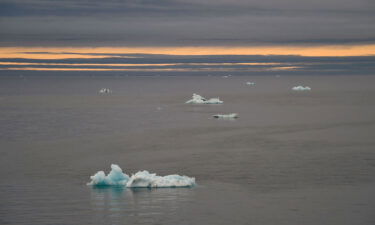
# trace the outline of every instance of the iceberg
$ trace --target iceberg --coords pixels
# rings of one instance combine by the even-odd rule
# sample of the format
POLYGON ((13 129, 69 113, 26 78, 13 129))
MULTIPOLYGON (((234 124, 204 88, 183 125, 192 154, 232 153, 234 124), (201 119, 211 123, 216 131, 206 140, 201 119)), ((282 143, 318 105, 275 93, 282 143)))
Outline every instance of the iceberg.
POLYGON ((136 173, 129 176, 123 172, 121 168, 117 164, 112 164, 110 173, 107 175, 102 171, 98 171, 97 173, 90 177, 91 181, 86 185, 95 186, 119 186, 131 188, 156 188, 179 187, 192 187, 196 185, 194 177, 183 176, 174 174, 175 175, 159 176, 154 173, 150 173, 147 171, 140 171, 136 173))
POLYGON ((187 101, 186 100, 186 104, 221 104, 224 102, 222 101, 218 98, 212 98, 207 100, 207 99, 199 95, 194 93, 192 97, 193 98, 187 101))
POLYGON ((88 185, 99 186, 122 186, 126 185, 128 180, 129 180, 129 176, 128 175, 123 173, 121 168, 118 165, 112 164, 110 173, 106 176, 104 171, 99 171, 94 175, 90 177, 91 181, 88 185))
POLYGON ((255 85, 255 82, 246 82, 246 85, 252 86, 255 85))
POLYGON ((103 88, 99 90, 100 95, 101 94, 112 93, 112 92, 113 91, 108 88, 103 88))
POLYGON ((294 91, 309 91, 312 89, 310 87, 306 86, 307 87, 300 86, 296 86, 291 89, 294 91))
POLYGON ((214 118, 223 119, 233 119, 238 118, 238 114, 234 113, 230 113, 232 114, 219 114, 213 115, 214 118))

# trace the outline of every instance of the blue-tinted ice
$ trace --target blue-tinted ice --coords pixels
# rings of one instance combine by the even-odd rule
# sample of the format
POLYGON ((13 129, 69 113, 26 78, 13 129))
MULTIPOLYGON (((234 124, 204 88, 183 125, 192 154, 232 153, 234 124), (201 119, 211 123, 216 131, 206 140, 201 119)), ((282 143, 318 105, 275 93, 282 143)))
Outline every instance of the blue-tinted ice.
POLYGON ((91 181, 86 185, 99 186, 122 186, 131 188, 142 187, 152 188, 163 187, 191 187, 195 185, 195 178, 191 177, 176 175, 159 176, 153 173, 149 173, 148 171, 140 171, 134 174, 129 177, 127 174, 123 173, 122 169, 118 165, 112 164, 110 173, 107 176, 103 171, 99 171, 94 175, 90 177, 91 181))

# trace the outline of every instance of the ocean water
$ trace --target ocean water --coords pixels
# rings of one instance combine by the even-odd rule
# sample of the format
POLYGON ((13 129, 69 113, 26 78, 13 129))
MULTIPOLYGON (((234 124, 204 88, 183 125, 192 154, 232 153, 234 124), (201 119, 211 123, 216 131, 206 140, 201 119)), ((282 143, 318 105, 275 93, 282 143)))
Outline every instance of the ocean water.
POLYGON ((0 224, 163 224, 193 224, 332 225, 375 224, 375 76, 236 76, 225 78, 212 76, 98 77, 93 76, 9 77, 2 76, 0 83, 0 224), (196 178, 197 186, 190 188, 130 189, 118 187, 97 188, 86 185, 94 173, 100 170, 109 172, 111 163, 117 164, 129 175, 143 169, 161 175, 178 174, 196 178), (216 105, 194 105, 184 104, 195 92, 207 98, 219 98, 225 103, 216 105), (211 115, 237 113, 240 117, 234 120, 216 119, 211 115), (311 91, 295 92, 290 89, 299 85, 311 87, 311 91), (107 94, 98 94, 100 88, 109 88, 114 92, 107 94), (256 82, 253 86, 246 85, 246 82, 256 82))

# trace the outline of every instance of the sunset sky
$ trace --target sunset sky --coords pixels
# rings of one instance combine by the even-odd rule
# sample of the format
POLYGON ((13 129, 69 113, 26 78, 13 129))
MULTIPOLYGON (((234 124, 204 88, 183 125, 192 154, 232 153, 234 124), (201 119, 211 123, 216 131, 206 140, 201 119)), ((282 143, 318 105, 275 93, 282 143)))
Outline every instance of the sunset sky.
POLYGON ((1 0, 0 5, 0 73, 23 70, 52 71, 145 71, 208 72, 206 71, 253 73, 276 71, 286 71, 308 73, 352 73, 356 71, 367 74, 374 72, 375 46, 375 0, 317 0, 313 1, 301 0, 160 0, 108 0, 104 1, 92 0, 1 0))

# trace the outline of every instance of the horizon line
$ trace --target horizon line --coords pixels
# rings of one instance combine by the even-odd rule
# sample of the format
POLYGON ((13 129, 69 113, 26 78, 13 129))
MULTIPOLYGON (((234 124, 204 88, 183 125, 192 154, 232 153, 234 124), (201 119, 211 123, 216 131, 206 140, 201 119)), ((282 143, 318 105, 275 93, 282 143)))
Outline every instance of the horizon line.
POLYGON ((32 46, 28 47, 0 47, 0 58, 18 58, 41 59, 54 59, 77 58, 107 58, 109 55, 99 55, 101 54, 150 54, 186 56, 225 55, 292 55, 310 57, 338 57, 361 56, 375 56, 375 44, 367 44, 365 45, 330 45, 308 46, 234 46, 195 46, 173 47, 115 47, 111 46, 93 47, 87 47, 83 46, 79 47, 68 47, 52 46, 36 47, 32 46), (93 53, 98 55, 88 55, 93 53))

